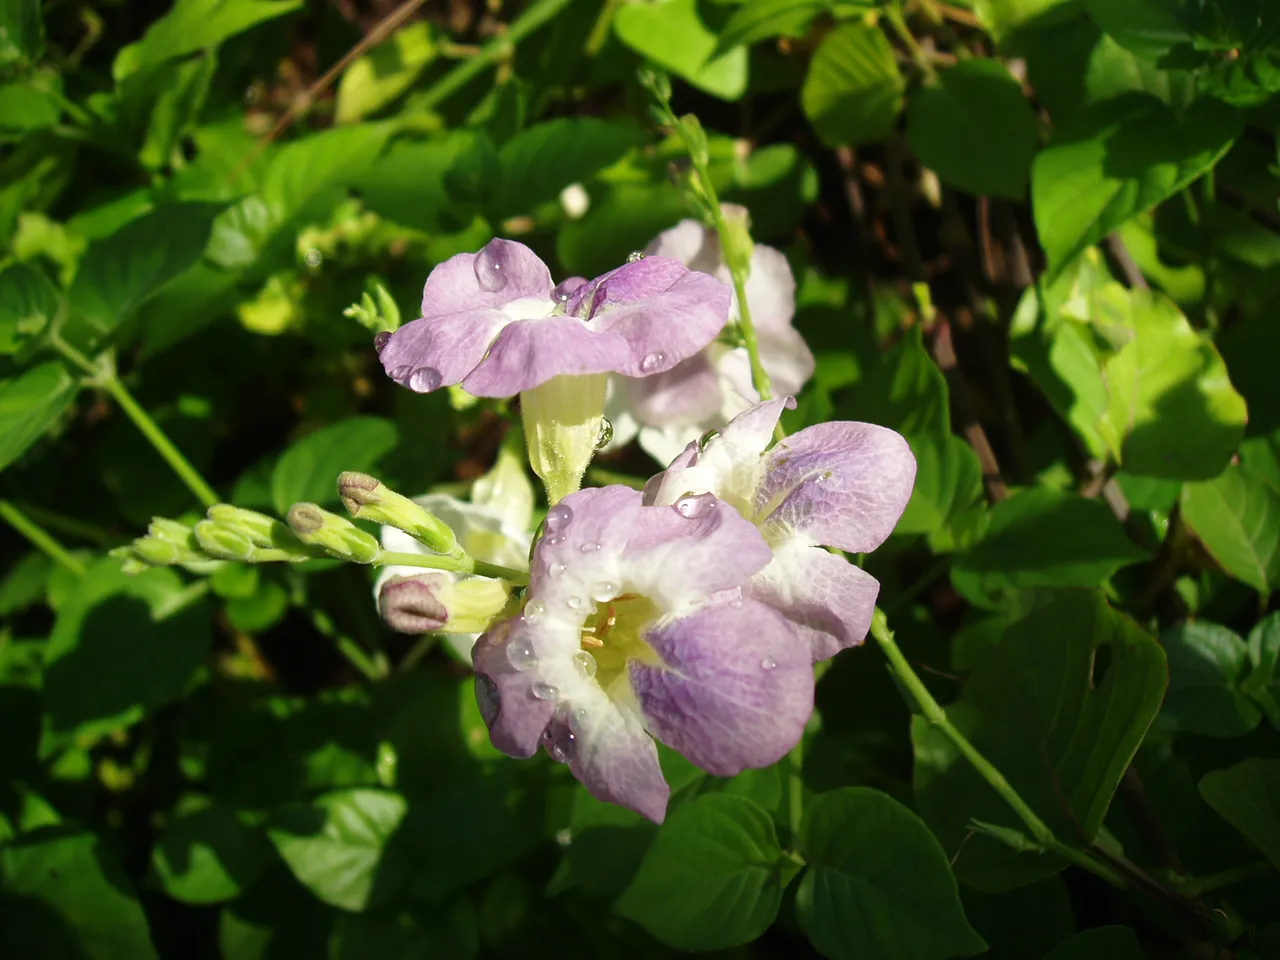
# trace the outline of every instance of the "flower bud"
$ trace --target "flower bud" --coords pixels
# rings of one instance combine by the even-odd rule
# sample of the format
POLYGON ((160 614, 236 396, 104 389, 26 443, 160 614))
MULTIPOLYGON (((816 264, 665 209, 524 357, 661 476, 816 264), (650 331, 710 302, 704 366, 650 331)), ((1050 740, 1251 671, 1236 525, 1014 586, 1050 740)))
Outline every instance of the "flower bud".
POLYGON ((169 519, 160 517, 154 517, 148 527, 148 538, 154 540, 187 547, 193 549, 195 545, 192 529, 189 525, 169 519))
POLYGON ((322 509, 318 505, 309 503, 297 503, 291 507, 288 516, 288 523, 293 532, 303 543, 322 548, 334 557, 357 563, 372 563, 382 551, 376 538, 345 519, 322 509))
POLYGON ((722 208, 726 229, 720 237, 724 260, 732 271, 745 273, 749 270, 754 249, 754 243, 750 234, 750 215, 746 208, 736 204, 724 204, 722 208))
POLYGON ((585 375, 559 375, 521 394, 521 412, 530 465, 545 484, 550 505, 580 489, 583 476, 597 448, 604 429, 604 405, 607 377, 602 374, 585 375))
POLYGON ((217 504, 207 510, 207 517, 221 527, 235 531, 245 536, 256 546, 288 550, 300 546, 299 542, 287 525, 275 518, 258 512, 225 504, 217 504))
POLYGON ((414 501, 392 490, 373 477, 362 473, 349 471, 340 474, 338 488, 345 507, 352 516, 377 522, 402 530, 434 552, 458 556, 462 555, 454 531, 445 523, 414 501))
POLYGON ((179 563, 184 552, 176 543, 150 537, 137 538, 132 545, 132 552, 135 557, 151 565, 173 565, 179 563))
POLYGON ((384 583, 379 591, 378 604, 380 615, 391 628, 400 632, 414 634, 437 632, 457 634, 482 633, 505 607, 510 597, 511 588, 507 581, 473 578, 456 581, 446 573, 425 573, 407 577, 393 576, 384 583))
POLYGON ((243 533, 230 527, 223 526, 211 520, 203 520, 196 524, 193 530, 195 538, 202 550, 211 557, 229 560, 249 561, 255 552, 255 547, 252 541, 243 533))

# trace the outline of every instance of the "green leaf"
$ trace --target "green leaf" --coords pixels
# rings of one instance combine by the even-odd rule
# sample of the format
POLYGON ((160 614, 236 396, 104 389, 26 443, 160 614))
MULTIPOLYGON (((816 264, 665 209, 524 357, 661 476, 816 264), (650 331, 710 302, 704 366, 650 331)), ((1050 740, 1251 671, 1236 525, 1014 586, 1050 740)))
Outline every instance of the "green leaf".
POLYGON ((1026 960, 1037 957, 1070 937, 1076 930, 1071 903, 1066 885, 1060 877, 1051 878, 1000 894, 983 893, 968 887, 961 887, 961 898, 968 921, 987 942, 990 948, 983 960, 1026 960), (1017 922, 1010 922, 1011 917, 1018 918, 1017 922))
POLYGON ((1248 648, 1244 640, 1228 628, 1203 621, 1182 623, 1163 634, 1161 638, 1169 663, 1169 689, 1158 723, 1167 729, 1218 737, 1234 737, 1246 735, 1258 725, 1262 715, 1240 688, 1248 660, 1248 648))
POLYGON ((1280 493, 1258 474, 1242 465, 1230 465, 1219 477, 1206 482, 1185 484, 1181 497, 1182 515, 1187 525, 1226 572, 1264 594, 1270 593, 1280 581, 1280 493))
POLYGON ((21 61, 36 62, 44 52, 45 40, 40 0, 0 0, 0 69, 21 61))
POLYGON ((1252 667, 1249 675, 1242 688, 1260 707, 1273 725, 1280 730, 1280 637, 1280 613, 1274 613, 1255 624, 1247 640, 1248 654, 1252 667))
POLYGON ((408 877, 408 861, 389 845, 407 811, 407 803, 401 795, 379 790, 355 789, 324 794, 311 802, 286 808, 275 819, 267 834, 297 879, 322 901, 345 910, 360 911, 393 897, 408 877))
POLYGON ((464 960, 477 955, 481 923, 469 900, 460 900, 448 911, 425 910, 421 905, 400 905, 358 914, 343 913, 337 916, 328 955, 331 960, 421 960, 434 957, 464 960))
POLYGON ((25 264, 14 264, 0 271, 0 355, 11 355, 18 352, 23 343, 44 330, 57 314, 59 299, 56 289, 40 272, 25 264))
POLYGON ((833 0, 748 0, 735 8, 721 31, 717 50, 724 51, 740 45, 748 46, 776 36, 800 36, 817 16, 833 7, 833 0))
POLYGON ((529 128, 517 134, 504 144, 498 154, 501 170, 501 188, 493 211, 496 217, 503 218, 530 211, 537 205, 556 198, 566 186, 588 180, 599 171, 621 160, 628 152, 642 144, 646 138, 640 129, 589 117, 577 118, 558 118, 529 128))
POLYGON ((62 108, 58 100, 45 91, 34 85, 25 83, 0 84, 0 142, 20 140, 23 136, 33 131, 49 128, 57 123, 62 113, 62 108))
POLYGON ((352 123, 377 112, 408 90, 438 53, 434 26, 426 21, 417 21, 398 30, 393 36, 354 61, 344 72, 338 87, 334 120, 340 124, 352 123))
POLYGON ((14 379, 0 382, 0 470, 12 464, 56 422, 70 404, 78 389, 79 383, 60 362, 52 361, 30 368, 14 379))
MULTIPOLYGON (((978 659, 958 701, 946 707, 949 718, 1059 836, 1080 836, 1091 841, 1099 832, 1114 791, 1160 707, 1166 684, 1166 659, 1158 642, 1121 614, 1112 611, 1098 591, 1064 590, 1032 595, 1030 610, 1010 623, 998 648, 978 659), (1094 677, 1095 661, 1104 650, 1109 656, 1100 679, 1094 677)), ((988 891, 1008 890, 1058 872, 1066 863, 1046 853, 1018 853, 985 835, 972 835, 972 821, 1023 831, 1003 800, 936 728, 917 716, 911 726, 916 760, 914 783, 917 807, 953 859, 954 870, 964 883, 988 891)))
POLYGON ((270 629, 282 619, 288 610, 289 604, 288 595, 284 587, 273 581, 262 581, 251 595, 231 599, 226 606, 226 614, 230 624, 237 629, 249 633, 259 633, 270 629))
POLYGON ((383 123, 331 129, 290 142, 273 157, 263 174, 260 196, 276 226, 282 225, 306 210, 313 200, 331 191, 349 187, 365 176, 382 150, 392 128, 383 123))
POLYGON ((749 942, 765 932, 777 915, 789 867, 783 857, 770 816, 749 800, 721 793, 711 793, 696 798, 671 812, 648 851, 635 878, 616 903, 616 911, 636 921, 660 941, 682 950, 715 950, 749 942))
POLYGON ((345 471, 367 472, 373 470, 382 458, 395 448, 399 439, 399 430, 392 421, 376 417, 351 417, 323 427, 295 443, 280 457, 272 476, 272 498, 277 512, 283 516, 295 502, 312 502, 324 505, 338 502, 337 482, 339 474, 345 471))
POLYGON ((892 131, 902 110, 905 85, 890 45, 881 30, 863 23, 850 22, 841 25, 823 40, 811 60, 801 93, 804 112, 822 139, 830 145, 855 145, 884 140, 892 131))
POLYGON ((170 12, 152 23, 141 41, 122 48, 113 65, 113 76, 118 80, 166 60, 177 59, 200 50, 214 48, 227 39, 259 23, 290 13, 303 5, 303 0, 177 0, 170 12))
POLYGON ((211 651, 210 617, 204 601, 190 602, 178 573, 168 568, 154 568, 135 575, 123 573, 117 560, 105 557, 91 567, 59 610, 45 653, 45 696, 47 749, 72 737, 97 737, 132 723, 183 694, 203 670, 211 651))
POLYGON ((907 140, 921 162, 948 184, 973 194, 1004 196, 1020 201, 1024 196, 1032 161, 1039 142, 1036 118, 1018 83, 1000 61, 972 57, 941 73, 936 83, 925 86, 913 95, 907 114, 907 140))
POLYGON ((1161 101, 1149 95, 1131 94, 1102 103, 1083 112, 1068 128, 1060 131, 1051 145, 1037 155, 1032 168, 1032 204, 1037 230, 1049 261, 1050 281, 1077 256, 1128 220, 1169 198, 1211 168, 1233 143, 1241 129, 1241 114, 1207 98, 1197 101, 1179 118, 1161 101))
POLYGON ((1232 767, 1207 774, 1199 783, 1199 791, 1204 800, 1280 870, 1280 759, 1250 758, 1232 767))
POLYGON ((797 893, 797 915, 802 926, 821 955, 838 960, 875 956, 917 960, 931 960, 982 953, 988 946, 966 920, 955 881, 942 847, 917 816, 886 794, 869 788, 844 788, 814 797, 806 807, 800 830, 801 851, 809 865, 797 893))
POLYGON ((900 535, 927 534, 936 553, 955 548, 956 537, 953 527, 970 509, 982 495, 982 468, 970 444, 953 435, 926 434, 907 437, 917 464, 915 485, 906 510, 895 528, 895 533, 900 535))
POLYGON ((974 0, 972 6, 982 24, 1003 48, 1008 40, 1014 37, 1023 29, 1032 25, 1045 28, 1050 28, 1075 12, 1077 8, 1076 0, 974 0))
POLYGON ((462 129, 424 140, 398 139, 354 181, 367 208, 397 224, 431 232, 455 231, 467 225, 473 216, 474 206, 455 198, 446 185, 446 176, 460 165, 471 162, 471 155, 480 153, 485 135, 480 131, 462 129))
POLYGON ((1144 960, 1145 956, 1132 929, 1121 926, 1104 926, 1082 932, 1061 944, 1041 960, 1144 960))
POLYGON ((858 354, 859 363, 866 363, 855 386, 842 393, 835 412, 840 418, 874 423, 890 427, 909 436, 947 434, 950 430, 949 402, 945 378, 925 347, 922 330, 916 324, 890 350, 882 352, 869 342, 858 354))
POLYGON ((1024 489, 991 507, 987 529, 975 545, 956 559, 955 572, 982 576, 990 585, 1007 588, 1042 586, 1092 586, 1104 581, 1120 568, 1147 558, 1146 552, 1129 540, 1119 522, 1103 502, 1044 487, 1024 489))
POLYGON ((59 828, 44 828, 0 848, 0 954, 9 957, 83 958, 87 960, 147 960, 158 956, 150 940, 147 921, 127 875, 100 839, 87 832, 67 832, 59 828))
POLYGON ((717 55, 717 38, 700 16, 698 0, 662 0, 656 3, 624 4, 616 12, 613 27, 618 39, 645 58, 681 77, 697 88, 724 100, 735 101, 747 90, 748 58, 746 49, 739 47, 717 55))
POLYGON ((1166 53, 1175 46, 1192 41, 1195 17, 1199 10, 1199 3, 1194 0, 1083 0, 1084 6, 1090 17, 1119 44, 1137 53, 1153 57, 1166 53))
POLYGON ((271 845, 260 831, 247 825, 229 808, 215 803, 178 817, 169 824, 160 836, 153 851, 151 863, 153 874, 168 895, 182 902, 196 904, 211 904, 233 899, 251 887, 266 870, 273 856, 271 845))
POLYGON ((194 128, 208 95, 217 67, 217 56, 211 52, 183 62, 164 65, 139 77, 131 77, 126 86, 134 81, 147 82, 159 89, 147 91, 146 101, 141 107, 147 120, 146 136, 138 157, 149 169, 162 171, 174 164, 174 155, 183 136, 194 128))
POLYGON ((107 335, 129 320, 137 309, 164 287, 198 262, 209 243, 214 220, 222 210, 221 204, 183 203, 162 206, 127 223, 112 235, 90 245, 83 258, 69 293, 72 308, 100 335, 107 335))

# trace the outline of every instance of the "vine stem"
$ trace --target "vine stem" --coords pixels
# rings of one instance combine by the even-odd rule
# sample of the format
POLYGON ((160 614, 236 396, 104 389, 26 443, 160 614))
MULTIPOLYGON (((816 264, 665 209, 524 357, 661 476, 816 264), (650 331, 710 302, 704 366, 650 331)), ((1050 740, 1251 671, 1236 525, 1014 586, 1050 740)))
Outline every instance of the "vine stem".
POLYGON ((437 569, 498 579, 503 579, 518 585, 527 585, 529 581, 529 573, 522 571, 490 563, 467 556, 458 558, 441 555, 432 555, 387 551, 382 551, 373 562, 378 566, 394 565, 418 567, 428 569, 437 569))
POLYGON ((27 516, 8 500, 0 500, 0 517, 30 542, 34 546, 56 562, 77 576, 83 576, 86 571, 84 564, 63 547, 55 538, 27 516))
POLYGON ((1123 888, 1127 884, 1119 874, 1086 852, 1059 841, 1049 826, 1042 821, 1000 771, 976 749, 953 724, 916 673, 896 643, 883 612, 877 608, 872 619, 871 634, 885 654, 895 674, 910 693, 926 720, 941 732, 989 785, 997 792, 1023 823, 1041 847, 1092 873, 1115 886, 1123 888))

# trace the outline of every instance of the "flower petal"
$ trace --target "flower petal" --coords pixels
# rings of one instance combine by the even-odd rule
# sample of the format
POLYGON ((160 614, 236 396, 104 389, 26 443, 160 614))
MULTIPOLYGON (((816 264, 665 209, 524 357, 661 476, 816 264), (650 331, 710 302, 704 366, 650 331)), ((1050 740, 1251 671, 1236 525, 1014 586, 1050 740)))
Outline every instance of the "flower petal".
POLYGON ((425 317, 408 323, 394 332, 379 351, 379 359, 388 376, 402 385, 423 393, 459 383, 481 362, 496 336, 513 321, 498 309, 482 307, 446 315, 425 317))
POLYGON ((475 396, 490 397, 512 396, 546 382, 557 375, 605 373, 625 367, 629 362, 629 347, 623 338, 590 329, 581 321, 571 317, 555 316, 542 319, 513 322, 505 327, 489 349, 488 353, 462 381, 465 390, 475 396))
POLYGON ((813 708, 814 677, 808 648, 799 642, 788 622, 762 603, 747 600, 706 606, 689 615, 667 621, 646 633, 646 639, 664 660, 662 667, 633 662, 629 668, 631 684, 652 734, 707 771, 720 776, 733 776, 747 768, 764 767, 779 760, 798 742, 813 708))
POLYGON ((425 284, 422 305, 422 316, 426 318, 474 311, 478 308, 499 309, 511 301, 528 297, 550 298, 553 286, 549 269, 533 251, 522 243, 495 238, 476 254, 465 253, 456 255, 433 268, 425 284))
POLYGON ((717 232, 706 228, 698 221, 687 219, 679 222, 676 226, 661 233, 646 247, 645 252, 648 257, 668 257, 677 259, 693 270, 713 275, 725 282, 729 282, 729 272, 724 264, 717 232))
POLYGON ((556 711, 556 704, 548 699, 539 699, 532 694, 536 671, 517 669, 514 663, 520 662, 520 657, 512 655, 511 646, 528 645, 534 659, 538 655, 529 635, 533 632, 530 624, 521 617, 507 620, 493 626, 477 640, 471 652, 476 678, 476 697, 494 747, 513 757, 528 758, 538 750, 543 734, 556 711))
POLYGON ((814 662, 830 658, 842 649, 861 643, 867 635, 879 590, 879 582, 860 568, 822 548, 793 541, 777 549, 771 563, 753 578, 745 594, 771 606, 789 620, 810 649, 814 662))
POLYGON ((659 426, 697 424, 718 412, 723 400, 719 380, 704 351, 681 362, 666 372, 643 378, 620 378, 631 407, 642 425, 659 426))
POLYGON ((609 703, 592 710, 561 711, 553 721, 544 740, 553 758, 567 759, 572 773, 598 799, 628 808, 658 823, 664 820, 670 790, 662 772, 655 744, 646 731, 641 717, 633 706, 609 703))
MULTIPOLYGON (((722 330, 728 318, 732 289, 708 275, 699 273, 686 273, 662 294, 637 302, 611 307, 599 317, 600 329, 620 336, 628 342, 631 352, 628 364, 618 368, 618 372, 630 377, 645 377, 668 370, 708 345, 722 330)), ((650 261, 639 261, 637 266, 650 261)))
POLYGON ((788 533, 800 533, 807 541, 854 552, 871 552, 887 539, 905 509, 911 494, 917 467, 905 438, 890 429, 870 424, 850 422, 832 422, 813 425, 779 442, 766 456, 764 476, 755 496, 756 515, 768 540, 776 545, 788 533))

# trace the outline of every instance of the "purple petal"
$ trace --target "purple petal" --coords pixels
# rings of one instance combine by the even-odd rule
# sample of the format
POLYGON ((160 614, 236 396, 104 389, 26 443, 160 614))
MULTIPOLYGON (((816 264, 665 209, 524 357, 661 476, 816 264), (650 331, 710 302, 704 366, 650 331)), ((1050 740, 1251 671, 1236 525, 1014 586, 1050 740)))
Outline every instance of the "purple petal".
POLYGON ((422 392, 461 383, 484 358, 495 338, 512 321, 497 309, 480 308, 443 316, 430 316, 410 322, 394 332, 379 353, 379 360, 389 376, 400 384, 422 392))
POLYGON ((650 257, 620 267, 575 288, 566 306, 567 314, 584 319, 589 319, 609 309, 646 300, 662 295, 676 282, 689 273, 688 268, 674 258, 650 257))
POLYGON ((730 281, 730 274, 723 261, 722 252, 716 231, 708 229, 695 220, 685 219, 674 228, 661 232, 644 251, 649 257, 668 257, 677 259, 691 269, 715 276, 726 283, 730 281))
POLYGON ((384 582, 378 594, 378 607, 381 618, 394 630, 405 633, 418 634, 439 631, 445 626, 449 618, 448 610, 437 597, 437 591, 452 583, 452 576, 444 573, 427 573, 411 576, 392 576, 384 582))
POLYGON ((476 697, 494 747, 512 757, 529 758, 538 750, 543 734, 556 711, 556 703, 533 697, 532 686, 536 678, 536 671, 529 669, 519 670, 514 664, 536 661, 531 627, 522 617, 501 622, 482 635, 471 650, 476 677, 476 697), (528 649, 529 655, 522 658, 520 649, 528 649))
POLYGON ((914 482, 916 462, 905 439, 890 429, 870 424, 850 422, 831 422, 811 426, 777 444, 767 455, 764 479, 756 491, 755 504, 767 537, 777 543, 776 530, 800 532, 810 541, 852 552, 872 552, 889 536, 908 503, 914 482))
POLYGON ((723 404, 723 395, 717 375, 704 351, 681 362, 666 372, 644 378, 623 378, 621 382, 633 412, 642 424, 654 426, 698 423, 716 414, 723 404))
MULTIPOLYGON (((629 362, 617 370, 625 376, 642 377, 665 371, 707 346, 720 332, 727 321, 731 299, 731 289, 708 275, 699 273, 686 273, 662 294, 637 302, 614 306, 598 316, 601 329, 623 337, 631 348, 629 362)), ((643 260, 633 266, 639 266, 651 261, 643 260)))
POLYGON ((879 590, 879 582, 860 568, 822 548, 795 543, 787 545, 777 551, 772 562, 752 579, 746 594, 773 607, 789 620, 810 649, 814 662, 830 658, 842 649, 861 643, 867 635, 879 590))
POLYGON ((551 275, 546 265, 525 244, 501 239, 494 239, 476 254, 458 254, 435 267, 427 279, 422 299, 422 314, 424 318, 474 311, 484 307, 497 309, 514 300, 529 297, 550 298, 552 290, 551 275))
POLYGON ((580 321, 571 317, 557 316, 511 323, 502 330, 484 358, 463 381, 464 388, 472 395, 486 397, 508 397, 541 384, 559 375, 604 373, 621 368, 628 363, 629 347, 622 338, 590 329, 580 321))
POLYGON ((670 789, 663 776, 655 744, 646 731, 639 715, 631 708, 612 706, 584 715, 561 711, 548 729, 545 740, 549 752, 558 759, 567 759, 572 773, 598 799, 628 808, 658 823, 664 820, 670 789))
POLYGON ((798 742, 813 708, 814 677, 808 648, 799 642, 789 624, 768 606, 749 600, 709 606, 646 632, 646 638, 663 660, 663 667, 631 662, 629 676, 651 733, 699 766, 716 775, 733 776, 745 769, 767 766, 782 758, 798 742))

